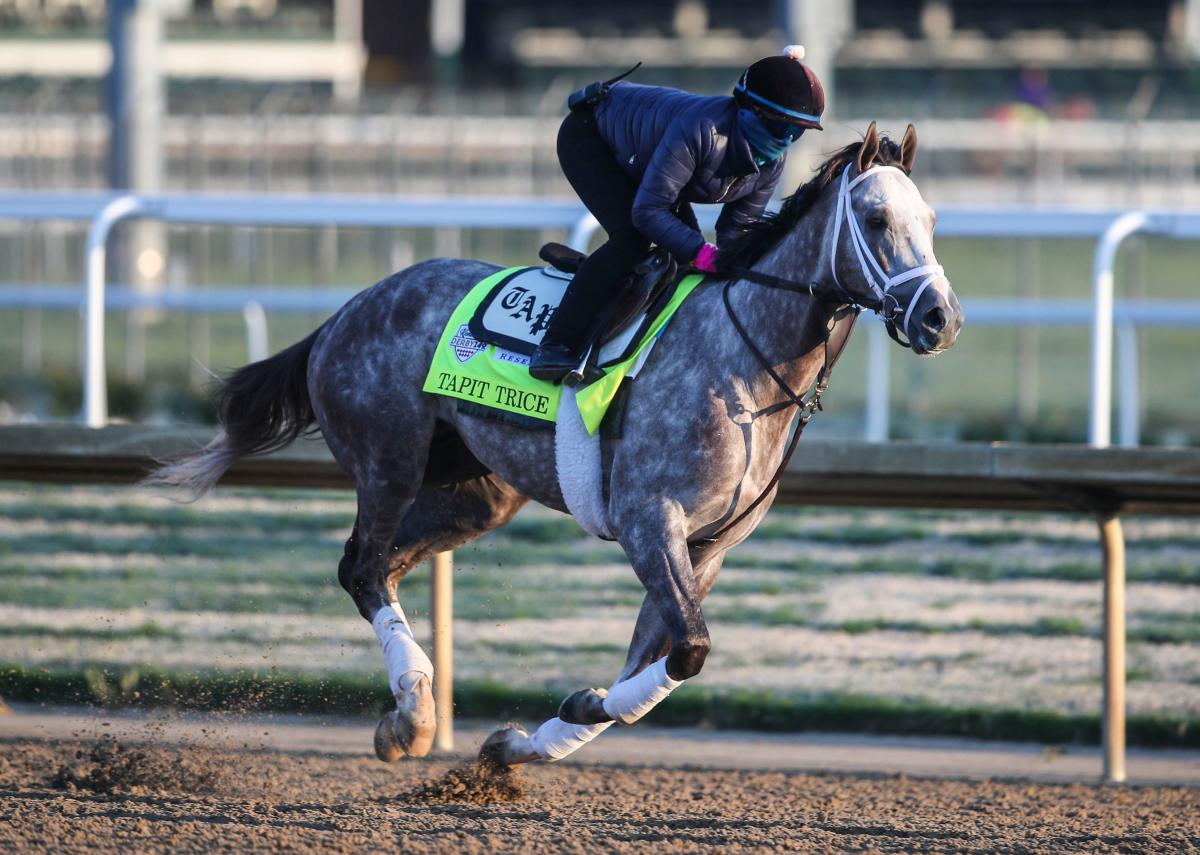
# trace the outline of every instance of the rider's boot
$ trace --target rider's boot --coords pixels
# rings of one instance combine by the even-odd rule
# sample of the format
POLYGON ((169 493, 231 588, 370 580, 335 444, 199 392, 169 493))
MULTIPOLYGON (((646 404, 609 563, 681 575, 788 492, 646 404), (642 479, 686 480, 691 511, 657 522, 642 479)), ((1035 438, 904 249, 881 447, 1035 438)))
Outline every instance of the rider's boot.
POLYGON ((531 356, 529 367, 529 374, 537 379, 553 382, 559 382, 569 373, 577 367, 582 358, 578 348, 563 342, 544 339, 531 356))
POLYGON ((528 372, 534 378, 555 383, 562 382, 567 375, 577 368, 583 357, 584 349, 581 343, 587 336, 586 330, 594 313, 595 297, 576 287, 576 282, 572 282, 558 308, 553 314, 540 344, 531 356, 528 372))
POLYGON ((609 240, 583 261, 551 318, 541 344, 532 354, 529 369, 530 375, 538 379, 560 382, 579 366, 587 349, 587 344, 593 336, 598 317, 634 262, 646 249, 646 240, 635 233, 633 239, 609 240))

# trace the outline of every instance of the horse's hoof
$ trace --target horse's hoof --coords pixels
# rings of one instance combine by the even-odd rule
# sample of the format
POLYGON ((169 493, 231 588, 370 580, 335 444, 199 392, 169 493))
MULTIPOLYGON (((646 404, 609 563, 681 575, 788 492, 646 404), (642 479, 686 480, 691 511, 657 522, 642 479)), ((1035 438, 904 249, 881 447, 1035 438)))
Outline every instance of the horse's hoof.
POLYGON ((397 708, 385 714, 378 723, 374 737, 375 755, 384 762, 394 762, 403 756, 424 757, 430 752, 436 730, 436 717, 432 689, 429 678, 423 675, 412 690, 397 698, 397 708))
POLYGON ((478 759, 481 764, 503 767, 509 767, 534 760, 538 756, 530 746, 528 732, 516 725, 509 725, 494 732, 485 740, 480 749, 478 759))
POLYGON ((600 688, 593 688, 578 691, 567 697, 560 705, 558 712, 558 717, 565 722, 578 725, 590 725, 613 721, 612 717, 605 712, 603 703, 607 695, 607 690, 600 688))
POLYGON ((396 723, 397 711, 393 710, 384 714, 377 724, 374 735, 374 748, 377 758, 386 763, 394 762, 405 756, 405 752, 396 735, 396 723))

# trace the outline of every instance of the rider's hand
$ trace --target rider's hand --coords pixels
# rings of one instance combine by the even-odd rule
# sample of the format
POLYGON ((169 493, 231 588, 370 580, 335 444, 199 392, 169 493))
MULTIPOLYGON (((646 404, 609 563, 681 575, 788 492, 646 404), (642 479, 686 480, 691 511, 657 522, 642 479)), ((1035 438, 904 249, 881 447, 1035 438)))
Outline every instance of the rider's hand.
POLYGON ((718 248, 711 244, 706 243, 692 262, 692 266, 698 270, 709 273, 713 273, 717 272, 717 266, 718 248))

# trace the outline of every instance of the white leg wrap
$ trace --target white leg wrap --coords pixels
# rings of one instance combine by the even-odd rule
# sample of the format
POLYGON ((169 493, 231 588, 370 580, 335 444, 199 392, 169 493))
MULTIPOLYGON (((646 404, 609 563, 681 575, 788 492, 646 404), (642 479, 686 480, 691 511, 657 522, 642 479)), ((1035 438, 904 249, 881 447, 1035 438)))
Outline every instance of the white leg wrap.
POLYGON ((433 665, 415 640, 402 609, 397 602, 378 610, 372 623, 380 642, 388 673, 390 689, 397 698, 412 691, 422 675, 433 681, 433 665))
POLYGON ((637 721, 663 700, 682 683, 669 677, 666 670, 666 658, 664 657, 627 680, 614 684, 603 703, 604 711, 613 718, 625 724, 630 724, 637 721))
POLYGON ((610 727, 614 722, 606 722, 593 725, 582 725, 570 724, 555 717, 546 721, 529 738, 530 746, 541 758, 551 761, 556 761, 574 752, 610 727))

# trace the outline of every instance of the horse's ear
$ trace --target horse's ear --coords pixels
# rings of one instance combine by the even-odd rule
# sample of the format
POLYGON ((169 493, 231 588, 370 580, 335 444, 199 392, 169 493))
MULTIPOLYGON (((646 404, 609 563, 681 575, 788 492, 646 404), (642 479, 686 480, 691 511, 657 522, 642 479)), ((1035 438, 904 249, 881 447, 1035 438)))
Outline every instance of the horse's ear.
POLYGON ((875 121, 872 121, 865 135, 856 160, 856 165, 859 173, 863 172, 872 165, 879 151, 879 138, 875 121))
POLYGON ((915 161, 918 140, 916 131, 914 126, 910 123, 907 128, 901 142, 900 151, 900 156, 901 164, 906 172, 911 172, 915 161))

